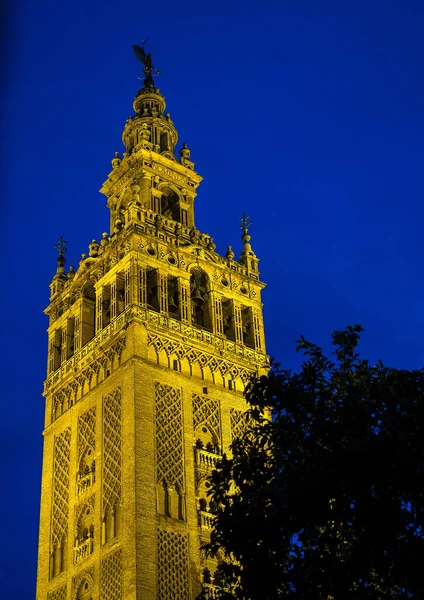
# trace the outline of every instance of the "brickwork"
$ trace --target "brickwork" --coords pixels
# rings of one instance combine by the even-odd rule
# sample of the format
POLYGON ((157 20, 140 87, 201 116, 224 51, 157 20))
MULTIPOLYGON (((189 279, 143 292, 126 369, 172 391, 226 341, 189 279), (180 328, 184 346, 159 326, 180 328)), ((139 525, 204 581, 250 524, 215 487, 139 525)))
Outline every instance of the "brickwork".
POLYGON ((258 260, 250 247, 246 221, 242 223, 243 250, 237 262, 230 248, 225 258, 216 253, 212 238, 194 228, 194 199, 201 177, 195 172, 188 148, 182 149, 179 161, 173 155, 177 131, 164 113, 166 101, 156 88, 143 89, 134 102, 135 117, 126 124, 123 135, 128 155, 112 159, 112 170, 101 191, 107 196, 110 213, 110 233, 89 245, 89 258, 83 259, 77 272, 66 270, 63 254, 51 285, 48 337, 48 371, 44 391, 46 402, 37 595, 38 600, 193 600, 201 590, 204 563, 199 544, 210 536, 211 508, 201 503, 205 478, 242 427, 245 404, 242 393, 251 373, 264 372, 266 365, 258 260))

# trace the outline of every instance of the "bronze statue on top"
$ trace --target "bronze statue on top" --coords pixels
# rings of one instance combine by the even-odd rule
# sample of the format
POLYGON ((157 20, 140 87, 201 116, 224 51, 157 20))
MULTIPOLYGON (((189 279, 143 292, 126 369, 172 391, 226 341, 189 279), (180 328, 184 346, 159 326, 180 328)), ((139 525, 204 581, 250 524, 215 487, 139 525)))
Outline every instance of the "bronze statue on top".
POLYGON ((144 87, 154 87, 154 83, 152 75, 152 72, 155 72, 158 76, 163 74, 155 68, 152 63, 151 53, 145 53, 144 46, 148 39, 142 41, 142 46, 133 45, 133 50, 135 55, 138 60, 144 64, 143 71, 145 75, 144 83, 144 87))

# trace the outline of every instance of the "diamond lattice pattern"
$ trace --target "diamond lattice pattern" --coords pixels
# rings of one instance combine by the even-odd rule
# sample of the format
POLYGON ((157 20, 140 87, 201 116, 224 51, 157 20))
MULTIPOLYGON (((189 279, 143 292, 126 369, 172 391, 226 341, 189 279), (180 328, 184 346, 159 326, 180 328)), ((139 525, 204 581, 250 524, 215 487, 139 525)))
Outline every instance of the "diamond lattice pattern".
POLYGON ((158 533, 158 597, 161 600, 186 600, 190 598, 188 564, 188 536, 159 528, 158 533))
POLYGON ((86 451, 89 448, 95 449, 95 437, 96 415, 96 411, 95 406, 88 411, 84 413, 79 417, 78 422, 78 457, 80 458, 86 451))
POLYGON ((230 421, 232 438, 240 437, 244 432, 247 426, 247 416, 245 412, 232 408, 230 411, 230 421))
POLYGON ((221 440, 219 405, 218 400, 212 399, 205 396, 193 395, 192 399, 193 407, 193 426, 195 431, 199 426, 203 425, 207 426, 216 439, 219 444, 221 440))
POLYGON ((102 562, 101 589, 101 600, 121 600, 122 596, 122 550, 120 549, 105 557, 102 562))
POLYGON ((52 546, 58 546, 67 536, 69 504, 69 482, 70 458, 71 428, 68 428, 59 435, 54 438, 54 473, 53 488, 52 511, 52 546))
POLYGON ((66 585, 58 588, 48 593, 47 598, 47 600, 66 600, 67 596, 67 589, 66 585))
POLYGON ((103 409, 103 450, 104 454, 103 469, 103 512, 106 512, 107 508, 113 509, 121 499, 121 466, 122 462, 121 437, 121 390, 118 388, 104 398, 103 409))
POLYGON ((182 413, 181 390, 173 388, 168 385, 156 383, 156 440, 157 462, 157 481, 161 482, 165 481, 169 487, 179 487, 182 492, 184 483, 183 472, 183 438, 182 413))

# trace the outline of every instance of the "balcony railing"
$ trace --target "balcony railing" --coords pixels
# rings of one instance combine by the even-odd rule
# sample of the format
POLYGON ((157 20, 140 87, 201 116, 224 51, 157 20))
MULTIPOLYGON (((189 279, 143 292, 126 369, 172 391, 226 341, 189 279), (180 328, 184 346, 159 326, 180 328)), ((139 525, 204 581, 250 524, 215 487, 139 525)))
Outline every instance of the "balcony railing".
POLYGON ((94 549, 94 542, 93 538, 88 538, 82 542, 77 541, 74 550, 74 563, 77 564, 82 560, 86 559, 93 553, 94 549))
POLYGON ((214 523, 215 515, 209 512, 200 510, 199 513, 199 523, 201 528, 205 530, 210 531, 214 528, 214 523))
POLYGON ((77 482, 77 494, 78 496, 84 493, 89 489, 92 487, 95 482, 95 473, 94 471, 90 471, 90 472, 80 477, 77 482))
POLYGON ((207 451, 202 448, 195 447, 195 457, 196 465, 201 468, 208 470, 212 470, 216 468, 217 462, 221 459, 220 455, 207 451))
POLYGON ((84 361, 91 353, 108 339, 121 330, 134 318, 145 320, 161 329, 167 329, 172 332, 178 333, 187 338, 200 341, 217 351, 232 354, 239 359, 247 360, 261 366, 268 363, 268 358, 262 351, 253 349, 241 344, 224 338, 211 332, 202 330, 195 326, 170 317, 162 313, 150 310, 140 305, 133 304, 129 306, 109 324, 98 332, 94 337, 78 350, 67 361, 62 363, 60 367, 49 374, 45 382, 45 393, 70 373, 74 373, 85 366, 84 361))

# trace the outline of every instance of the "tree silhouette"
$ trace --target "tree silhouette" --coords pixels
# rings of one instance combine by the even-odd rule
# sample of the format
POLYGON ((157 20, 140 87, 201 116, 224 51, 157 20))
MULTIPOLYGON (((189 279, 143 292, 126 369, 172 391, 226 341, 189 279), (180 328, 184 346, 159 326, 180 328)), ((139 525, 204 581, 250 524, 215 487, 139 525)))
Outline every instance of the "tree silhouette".
POLYGON ((224 589, 214 592, 218 598, 246 600, 297 599, 318 600, 424 599, 424 581, 421 572, 424 561, 424 370, 410 371, 387 368, 380 362, 373 367, 356 353, 361 326, 353 326, 333 333, 333 358, 326 358, 321 348, 301 337, 297 347, 304 352, 305 359, 298 374, 274 366, 268 376, 252 379, 245 394, 248 404, 245 432, 231 444, 232 457, 225 456, 211 477, 211 495, 217 506, 215 524, 206 552, 219 557, 218 573, 224 589))

